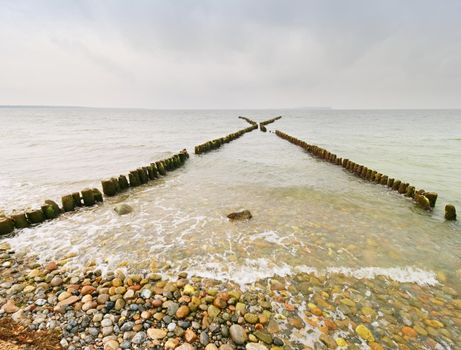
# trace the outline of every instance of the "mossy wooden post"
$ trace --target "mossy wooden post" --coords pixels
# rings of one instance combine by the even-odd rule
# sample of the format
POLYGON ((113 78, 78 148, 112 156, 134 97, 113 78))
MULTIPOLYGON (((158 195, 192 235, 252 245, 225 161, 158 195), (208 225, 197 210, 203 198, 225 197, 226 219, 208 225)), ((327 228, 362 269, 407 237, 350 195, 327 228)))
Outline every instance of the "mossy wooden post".
POLYGON ((378 173, 375 175, 374 182, 379 184, 381 180, 382 176, 382 174, 380 173, 378 173))
POLYGON ((453 221, 457 219, 456 210, 455 206, 450 204, 447 204, 445 207, 445 219, 451 221, 453 221))
POLYGON ((139 175, 137 171, 130 171, 129 176, 129 183, 130 187, 135 187, 140 186, 141 182, 139 178, 139 175))
POLYGON ((150 165, 148 165, 147 168, 148 172, 149 180, 154 180, 155 178, 153 167, 150 165))
POLYGON ((119 182, 117 177, 112 177, 111 180, 114 184, 115 185, 116 193, 119 193, 121 190, 119 182))
POLYGON ((44 205, 42 206, 42 210, 45 215, 46 219, 52 219, 56 218, 60 215, 61 211, 58 205, 54 201, 50 200, 46 200, 44 205))
POLYGON ((151 165, 153 172, 155 178, 158 178, 159 176, 159 174, 157 168, 156 163, 151 163, 151 165))
POLYGON ((418 194, 415 194, 415 200, 418 204, 419 206, 425 210, 429 210, 431 209, 429 200, 425 195, 416 193, 418 194))
POLYGON ((101 181, 101 183, 104 195, 111 197, 111 196, 115 196, 117 194, 116 183, 112 180, 114 179, 108 179, 110 180, 105 180, 101 181))
POLYGON ((424 195, 429 199, 431 207, 434 208, 438 197, 438 194, 434 192, 425 192, 425 194, 424 195))
MULTIPOLYGON (((74 196, 72 195, 66 195, 61 198, 63 210, 66 212, 74 211, 76 206, 75 203, 74 196)), ((80 193, 79 196, 80 198, 80 193)))
POLYGON ((368 180, 371 182, 373 182, 377 174, 377 171, 373 170, 371 174, 371 176, 368 180))
POLYGON ((118 179, 118 180, 120 187, 121 190, 126 190, 129 186, 128 180, 127 179, 125 175, 120 175, 118 179))
POLYGON ((138 175, 140 179, 141 183, 142 184, 146 184, 148 181, 148 177, 146 173, 143 168, 139 168, 136 170, 138 173, 138 175))
POLYGON ((26 212, 26 216, 28 220, 31 224, 37 224, 41 223, 46 220, 44 219, 46 218, 44 213, 41 208, 36 210, 33 210, 26 212))
POLYGON ((405 194, 407 190, 407 187, 410 185, 407 183, 402 183, 399 185, 398 192, 398 193, 403 194, 405 194))
POLYGON ((58 216, 55 212, 52 206, 47 204, 45 204, 41 206, 41 209, 44 215, 46 220, 50 220, 55 218, 58 216))
POLYGON ((13 220, 14 224, 15 227, 19 229, 29 227, 30 225, 30 224, 27 220, 26 215, 23 213, 19 213, 21 214, 15 214, 11 215, 11 219, 13 220))
POLYGON ((74 206, 79 207, 83 206, 83 203, 81 195, 79 192, 74 192, 76 193, 72 193, 72 196, 74 200, 74 206))
POLYGON ((94 196, 95 202, 98 203, 98 202, 102 203, 103 201, 103 195, 99 189, 95 188, 92 189, 94 196))
POLYGON ((415 196, 415 187, 413 186, 409 186, 408 185, 407 190, 405 194, 406 197, 414 198, 415 196))
POLYGON ((92 189, 86 188, 81 191, 82 196, 84 205, 87 206, 93 206, 95 203, 94 193, 92 189))
POLYGON ((397 191, 399 188, 401 184, 401 181, 399 180, 395 180, 393 185, 392 188, 393 190, 397 191))
POLYGON ((144 174, 146 181, 146 183, 150 181, 149 171, 148 167, 143 167, 141 168, 144 174))
POLYGON ((49 200, 45 200, 45 204, 50 205, 52 206, 54 211, 57 215, 58 217, 60 213, 61 215, 61 209, 60 209, 58 204, 55 201, 51 200, 47 199, 49 200))
POLYGON ((9 218, 5 217, 0 217, 0 235, 5 235, 10 233, 14 231, 15 226, 13 220, 9 218))
POLYGON ((160 162, 156 162, 156 165, 159 173, 163 176, 167 175, 166 174, 166 171, 164 167, 163 162, 159 161, 160 162))
POLYGON ((395 180, 393 179, 395 178, 389 178, 388 181, 387 186, 390 188, 392 188, 395 180))
POLYGON ((387 175, 383 175, 381 178, 380 183, 382 185, 387 185, 388 181, 388 177, 387 175))

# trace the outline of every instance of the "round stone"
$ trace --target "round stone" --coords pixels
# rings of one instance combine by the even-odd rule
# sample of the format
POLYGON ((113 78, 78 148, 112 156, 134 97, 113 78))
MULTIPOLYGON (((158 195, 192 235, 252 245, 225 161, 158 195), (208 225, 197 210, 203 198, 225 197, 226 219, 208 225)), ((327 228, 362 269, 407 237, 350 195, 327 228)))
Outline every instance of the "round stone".
POLYGON ((233 324, 229 329, 231 338, 235 344, 240 345, 244 344, 247 338, 247 336, 246 332, 243 327, 237 324, 233 324))

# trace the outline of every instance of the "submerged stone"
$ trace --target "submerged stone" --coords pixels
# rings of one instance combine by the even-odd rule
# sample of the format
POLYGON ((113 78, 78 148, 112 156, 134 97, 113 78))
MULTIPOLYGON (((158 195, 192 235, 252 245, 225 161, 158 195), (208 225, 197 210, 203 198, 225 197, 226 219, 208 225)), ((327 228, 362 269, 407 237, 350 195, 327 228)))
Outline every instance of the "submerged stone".
POLYGON ((248 210, 242 210, 244 211, 230 213, 230 214, 226 216, 231 220, 248 220, 252 218, 252 215, 250 211, 248 210))

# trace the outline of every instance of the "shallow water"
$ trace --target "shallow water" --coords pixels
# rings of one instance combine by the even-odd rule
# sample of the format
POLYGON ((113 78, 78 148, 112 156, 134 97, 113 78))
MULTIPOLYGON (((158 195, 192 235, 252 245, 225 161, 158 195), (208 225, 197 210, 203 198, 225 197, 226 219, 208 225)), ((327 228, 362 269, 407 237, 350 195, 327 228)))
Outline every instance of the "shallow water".
POLYGON ((267 127, 271 130, 278 129, 355 161, 439 194, 438 204, 433 213, 422 212, 410 201, 382 186, 366 183, 336 166, 320 161, 271 133, 251 132, 213 152, 199 156, 191 156, 186 165, 161 179, 111 199, 96 208, 87 208, 33 228, 24 230, 9 240, 16 250, 38 255, 42 261, 63 257, 74 251, 76 255, 70 262, 79 266, 93 262, 105 269, 128 266, 132 270, 157 270, 168 274, 186 269, 201 275, 246 283, 275 274, 288 275, 298 272, 316 271, 320 274, 346 272, 356 276, 388 275, 399 281, 434 285, 438 276, 444 275, 454 283, 459 280, 461 261, 460 225, 443 221, 443 206, 447 201, 461 207, 461 189, 456 179, 461 178, 460 111, 173 111, 15 108, 0 110, 2 146, 3 166, 0 172, 0 201, 2 210, 38 205, 46 198, 59 199, 61 195, 90 186, 98 186, 101 179, 119 174, 161 158, 186 147, 192 152, 194 145, 248 126, 236 116, 243 115, 259 121, 283 114, 282 119, 267 127), (254 216, 250 222, 232 223, 225 218, 228 213, 242 208, 249 209, 254 216), (133 213, 121 217, 112 212, 113 205, 121 200, 134 207, 133 213))

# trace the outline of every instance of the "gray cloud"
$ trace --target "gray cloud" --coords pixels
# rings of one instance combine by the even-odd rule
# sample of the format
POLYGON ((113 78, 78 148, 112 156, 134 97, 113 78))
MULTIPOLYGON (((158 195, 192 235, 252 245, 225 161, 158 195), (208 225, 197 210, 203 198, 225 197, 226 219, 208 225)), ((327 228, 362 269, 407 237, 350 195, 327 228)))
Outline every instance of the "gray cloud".
POLYGON ((0 1, 0 35, 2 63, 0 67, 0 104, 57 104, 167 108, 268 108, 322 105, 340 108, 442 108, 461 107, 459 96, 461 88, 461 25, 459 19, 461 2, 450 0, 441 2, 424 0, 400 1, 339 0, 333 1, 230 0, 176 1, 53 1, 0 1))

